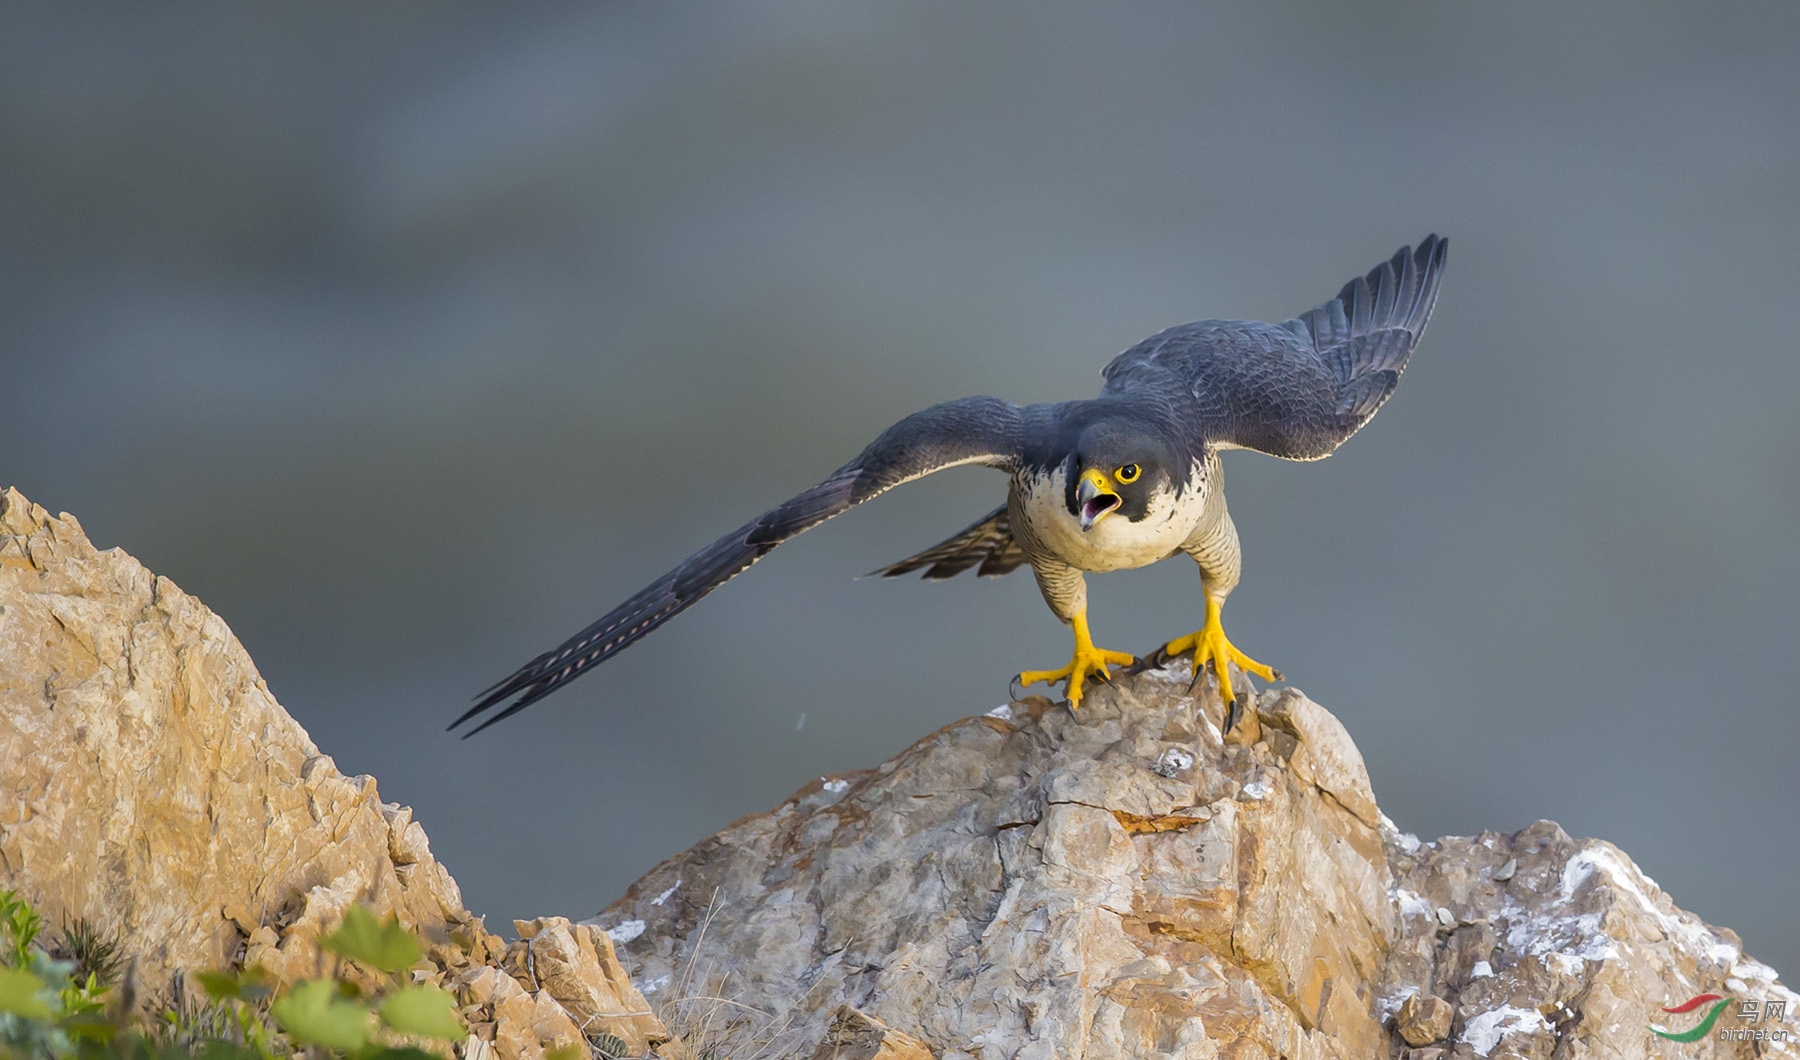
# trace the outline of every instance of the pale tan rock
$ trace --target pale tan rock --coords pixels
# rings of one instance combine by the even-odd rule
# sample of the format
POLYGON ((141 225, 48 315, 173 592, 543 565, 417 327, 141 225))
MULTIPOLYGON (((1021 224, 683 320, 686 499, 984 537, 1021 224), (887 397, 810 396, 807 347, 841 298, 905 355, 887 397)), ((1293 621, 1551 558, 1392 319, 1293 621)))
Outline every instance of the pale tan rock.
POLYGON ((922 1043, 845 1004, 839 1008, 811 1060, 934 1060, 932 1052, 922 1043))
POLYGON ((532 996, 533 1005, 531 1024, 533 1032, 545 1048, 562 1047, 582 1041, 582 1032, 570 1015, 548 991, 544 990, 532 996))
MULTIPOLYGON (((1743 957, 1734 937, 1681 912, 1609 844, 1574 841, 1546 822, 1517 834, 1419 844, 1381 816, 1358 751, 1336 719, 1292 689, 1257 697, 1228 739, 1219 734, 1224 712, 1208 682, 1196 701, 1185 661, 1092 690, 1077 714, 1038 696, 940 729, 879 768, 813 781, 771 812, 748 817, 650 872, 593 922, 615 933, 624 965, 668 1016, 672 996, 730 997, 746 1014, 719 1042, 803 1055, 815 1049, 848 1006, 946 1059, 1251 1058, 1487 1057, 1634 1058, 1658 1054, 1646 1026, 1663 1006, 1703 990, 1792 999, 1770 970, 1743 957)), ((1714 1044, 1715 1056, 1795 1056, 1791 1043, 1714 1044)))
POLYGON ((468 971, 458 977, 455 987, 459 1002, 464 1005, 487 1006, 500 999, 524 992, 515 979, 497 968, 488 965, 468 971))
POLYGON ((20 889, 50 921, 81 915, 133 941, 142 985, 150 995, 165 989, 176 969, 225 966, 248 952, 286 978, 316 972, 318 937, 351 902, 368 902, 445 946, 452 930, 471 924, 452 882, 430 858, 422 831, 403 830, 398 848, 426 871, 400 876, 388 816, 371 778, 345 778, 278 704, 221 618, 119 550, 97 552, 70 515, 55 519, 11 489, 0 493, 0 866, 0 882, 20 889))
POLYGON ((533 996, 520 989, 517 993, 497 999, 493 1004, 495 1029, 494 1046, 502 1060, 541 1060, 544 1050, 534 1025, 537 1006, 533 996))
POLYGON ((509 975, 524 988, 535 991, 539 986, 529 958, 529 939, 521 938, 507 945, 500 957, 498 967, 509 975))
MULTIPOLYGON (((1553 823, 1541 821, 1517 833, 1444 838, 1428 845, 1388 829, 1387 838, 1399 883, 1395 894, 1402 925, 1382 986, 1383 1004, 1417 990, 1451 999, 1459 1011, 1450 1036, 1455 1055, 1537 1057, 1555 1052, 1559 1060, 1620 1060, 1660 1054, 1647 1023, 1685 1031, 1694 1021, 1659 1011, 1701 992, 1786 1002, 1789 1014, 1800 1009, 1800 998, 1778 981, 1774 971, 1744 955, 1737 936, 1681 910, 1616 847, 1601 841, 1572 839, 1553 823), (1439 907, 1449 912, 1449 927, 1434 914, 1439 907)), ((1708 1056, 1800 1057, 1792 1042, 1712 1042, 1708 1056)))
POLYGON ((586 925, 574 925, 566 918, 554 917, 521 923, 520 933, 528 952, 531 972, 542 989, 559 1003, 586 1035, 607 1033, 624 1040, 636 1056, 671 1037, 640 992, 630 982, 618 960, 609 936, 586 925))
POLYGON ((19 888, 51 922, 80 915, 124 939, 143 995, 151 1001, 180 973, 246 962, 266 968, 286 982, 331 971, 375 986, 376 978, 350 963, 323 960, 319 942, 354 904, 396 915, 427 940, 429 960, 404 973, 413 984, 451 983, 473 1024, 485 1025, 508 1060, 540 1057, 545 1044, 578 1042, 583 1021, 644 1048, 669 1037, 624 973, 607 937, 558 919, 538 946, 551 981, 535 983, 521 943, 501 970, 502 943, 465 909, 454 879, 431 855, 428 838, 409 808, 382 801, 374 777, 345 777, 276 702, 222 619, 121 551, 95 551, 71 516, 54 519, 9 489, 0 493, 0 886, 19 888))
MULTIPOLYGON (((748 818, 652 872, 599 919, 606 928, 648 925, 620 950, 638 983, 679 982, 689 965, 702 970, 691 990, 735 998, 780 1013, 800 1038, 817 1043, 843 1003, 952 1057, 1276 1055, 1362 1058, 1386 1047, 1372 993, 1394 925, 1387 857, 1378 829, 1323 792, 1317 776, 1301 782, 1267 743, 1227 745, 1218 731, 1222 708, 1187 697, 1185 676, 1159 672, 1094 690, 1077 715, 1039 699, 1013 704, 1004 714, 949 725, 878 769, 812 784, 771 813, 748 818), (688 949, 715 889, 718 900, 698 957, 688 949)), ((1290 705, 1280 718, 1306 718, 1284 745, 1290 754, 1328 727, 1290 705)), ((1334 765, 1330 783, 1354 791, 1343 746, 1317 759, 1334 765)))
POLYGON ((1293 774, 1304 783, 1313 784, 1370 827, 1378 827, 1380 816, 1365 765, 1347 731, 1334 716, 1291 687, 1275 694, 1269 707, 1259 707, 1257 714, 1271 726, 1295 738, 1296 746, 1288 760, 1293 774))
POLYGON ((432 862, 428 839, 422 826, 412 819, 412 808, 388 804, 381 808, 388 827, 389 855, 396 866, 409 866, 432 862))
POLYGON ((1396 1015, 1396 1030, 1408 1045, 1419 1047, 1443 1040, 1448 1035, 1454 1016, 1454 1008, 1444 999, 1427 995, 1415 994, 1402 1003, 1396 1015))

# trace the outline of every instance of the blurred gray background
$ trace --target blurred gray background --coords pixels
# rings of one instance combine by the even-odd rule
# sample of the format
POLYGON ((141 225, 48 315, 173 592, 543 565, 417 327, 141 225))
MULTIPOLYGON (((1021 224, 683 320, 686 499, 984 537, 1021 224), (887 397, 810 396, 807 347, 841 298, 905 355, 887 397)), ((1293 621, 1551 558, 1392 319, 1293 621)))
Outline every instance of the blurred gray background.
MULTIPOLYGON (((940 724, 1003 702, 1009 674, 1066 660, 1069 640, 1026 577, 937 584, 851 580, 957 530, 1003 496, 999 475, 969 468, 910 486, 809 534, 592 676, 470 743, 441 731, 471 696, 752 514, 816 481, 898 417, 937 400, 984 392, 1023 402, 1089 396, 1108 357, 1162 326, 1214 315, 1284 319, 1431 230, 1454 243, 1439 309, 1397 395, 1371 427, 1322 465, 1226 458, 1247 570, 1226 614, 1233 639, 1339 715, 1359 742, 1387 813, 1419 835, 1516 829, 1541 816, 1619 844, 1684 905, 1743 934, 1749 951, 1793 974, 1800 961, 1794 900, 1800 489, 1796 296, 1800 291, 1800 7, 1740 5, 866 5, 822 2, 495 8, 474 5, 10 6, 0 24, 0 478, 205 599, 245 641, 279 698, 346 771, 375 773, 385 797, 414 805, 473 908, 492 917, 594 913, 655 862, 823 773, 873 765, 940 724)), ((1191 563, 1093 578, 1096 637, 1139 652, 1197 625, 1202 602, 1191 563)))

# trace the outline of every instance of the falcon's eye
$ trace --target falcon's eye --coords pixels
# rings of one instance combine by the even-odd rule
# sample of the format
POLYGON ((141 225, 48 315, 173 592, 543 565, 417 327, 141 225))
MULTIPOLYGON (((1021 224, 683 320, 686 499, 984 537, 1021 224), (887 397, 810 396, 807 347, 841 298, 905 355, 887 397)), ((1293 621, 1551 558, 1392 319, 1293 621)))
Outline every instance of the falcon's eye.
POLYGON ((1128 484, 1136 480, 1140 474, 1140 469, 1138 465, 1134 464, 1127 464, 1117 470, 1116 475, 1117 480, 1122 483, 1128 484))

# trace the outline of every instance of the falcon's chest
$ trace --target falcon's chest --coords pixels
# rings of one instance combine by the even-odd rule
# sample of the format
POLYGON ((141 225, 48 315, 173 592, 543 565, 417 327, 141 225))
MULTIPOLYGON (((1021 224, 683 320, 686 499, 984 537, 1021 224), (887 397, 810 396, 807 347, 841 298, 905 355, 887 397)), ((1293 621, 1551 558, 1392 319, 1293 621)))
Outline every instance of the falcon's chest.
POLYGON ((1083 571, 1102 572, 1143 566, 1171 556, 1191 535, 1202 517, 1210 484, 1202 466, 1196 465, 1187 488, 1179 493, 1167 487, 1152 493, 1143 518, 1134 521, 1122 513, 1109 514, 1083 532, 1078 517, 1068 509, 1066 475, 1061 467, 1015 480, 1009 501, 1015 530, 1028 552, 1045 553, 1083 571))

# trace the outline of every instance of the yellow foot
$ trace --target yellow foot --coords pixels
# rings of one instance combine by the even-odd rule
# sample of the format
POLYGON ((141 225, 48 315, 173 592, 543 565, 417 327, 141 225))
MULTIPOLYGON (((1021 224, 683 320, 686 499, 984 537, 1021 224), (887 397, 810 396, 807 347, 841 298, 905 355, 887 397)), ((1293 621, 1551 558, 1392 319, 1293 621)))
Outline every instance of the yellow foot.
POLYGON ((1280 672, 1249 657, 1234 647, 1225 636, 1220 618, 1220 602, 1208 599, 1206 621, 1202 630, 1169 642, 1164 649, 1165 654, 1172 657, 1192 651, 1195 682, 1201 680, 1204 665, 1210 660, 1218 677, 1221 699, 1228 704, 1236 702, 1228 667, 1234 663, 1247 673, 1255 674, 1266 680, 1275 681, 1283 679, 1280 672))
POLYGON ((1041 682, 1050 683, 1058 681, 1066 681, 1066 695, 1071 709, 1078 707, 1082 694, 1082 687, 1087 675, 1095 674, 1104 680, 1111 680, 1107 664, 1130 665, 1136 661, 1136 657, 1128 653, 1096 648, 1091 642, 1084 611, 1076 614, 1072 620, 1075 636, 1074 654, 1066 667, 1057 670, 1021 672, 1015 679, 1021 686, 1041 682))

